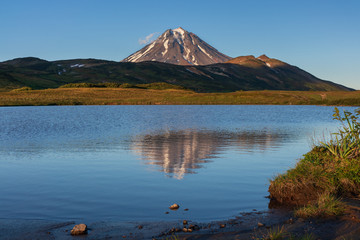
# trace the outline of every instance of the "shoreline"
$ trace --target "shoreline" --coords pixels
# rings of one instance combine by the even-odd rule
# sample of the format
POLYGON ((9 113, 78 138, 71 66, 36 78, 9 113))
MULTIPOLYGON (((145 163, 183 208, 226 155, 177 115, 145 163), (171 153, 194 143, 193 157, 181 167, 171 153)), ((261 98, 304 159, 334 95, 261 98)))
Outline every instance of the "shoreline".
POLYGON ((251 234, 259 222, 263 222, 267 225, 276 224, 278 220, 285 221, 288 217, 288 212, 281 210, 269 210, 265 211, 260 211, 244 212, 233 218, 220 221, 197 222, 186 219, 188 222, 186 226, 196 225, 200 228, 190 233, 186 233, 181 230, 184 228, 183 220, 173 221, 136 222, 114 221, 115 220, 105 221, 85 222, 77 220, 66 221, 54 220, 35 220, 13 219, 0 219, 0 239, 73 239, 75 238, 88 239, 164 239, 169 238, 175 235, 179 239, 190 239, 193 237, 200 237, 205 239, 210 235, 232 235, 233 232, 240 232, 246 235, 251 234), (87 224, 89 230, 87 235, 77 236, 71 236, 70 231, 75 225, 81 223, 87 224))
POLYGON ((194 225, 199 226, 199 229, 189 233, 175 231, 176 228, 183 229, 183 220, 175 221, 147 222, 128 222, 106 221, 93 222, 69 221, 37 220, 5 219, 0 219, 0 239, 58 239, 62 240, 73 239, 85 239, 89 240, 96 239, 164 239, 188 240, 195 239, 265 239, 271 231, 283 230, 285 236, 290 236, 299 238, 311 235, 315 239, 359 239, 360 233, 360 199, 346 199, 347 209, 343 216, 321 219, 305 219, 294 217, 291 210, 282 208, 278 209, 270 209, 266 211, 259 211, 245 212, 233 218, 222 221, 214 221, 205 223, 188 221, 188 225, 194 225), (81 223, 87 224, 89 230, 87 235, 75 236, 71 236, 70 232, 74 225, 81 223))

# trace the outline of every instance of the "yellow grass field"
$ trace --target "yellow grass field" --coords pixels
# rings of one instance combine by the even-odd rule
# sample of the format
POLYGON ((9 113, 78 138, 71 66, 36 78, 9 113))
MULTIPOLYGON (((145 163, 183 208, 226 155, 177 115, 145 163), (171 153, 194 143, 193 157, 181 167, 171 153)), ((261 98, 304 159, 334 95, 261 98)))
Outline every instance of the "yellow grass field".
POLYGON ((241 91, 229 93, 198 93, 186 90, 176 90, 172 89, 164 90, 138 89, 128 88, 60 88, 56 89, 35 90, 15 91, 0 91, 0 106, 22 106, 61 105, 228 105, 256 104, 291 105, 337 105, 360 106, 360 91, 344 92, 339 91, 329 92, 297 91, 241 91))

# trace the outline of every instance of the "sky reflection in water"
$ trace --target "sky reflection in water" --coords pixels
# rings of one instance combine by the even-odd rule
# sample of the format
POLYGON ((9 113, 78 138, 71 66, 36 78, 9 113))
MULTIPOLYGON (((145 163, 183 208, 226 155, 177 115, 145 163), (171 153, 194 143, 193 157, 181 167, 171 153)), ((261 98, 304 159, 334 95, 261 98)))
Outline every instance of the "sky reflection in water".
POLYGON ((267 195, 268 179, 292 166, 310 148, 309 141, 315 132, 319 135, 326 129, 335 129, 338 124, 331 119, 333 107, 305 106, 67 106, 55 107, 20 107, 0 108, 0 213, 2 218, 43 219, 79 219, 91 221, 113 220, 122 221, 141 221, 187 219, 206 221, 231 217, 242 211, 267 208, 268 200, 263 197, 267 195), (176 201, 183 208, 190 208, 189 212, 179 211, 163 214, 176 201))

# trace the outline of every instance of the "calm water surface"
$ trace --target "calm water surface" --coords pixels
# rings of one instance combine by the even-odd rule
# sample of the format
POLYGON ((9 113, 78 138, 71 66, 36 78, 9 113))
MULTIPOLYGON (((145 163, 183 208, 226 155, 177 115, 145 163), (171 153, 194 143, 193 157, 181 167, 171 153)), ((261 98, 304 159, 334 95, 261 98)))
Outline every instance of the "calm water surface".
POLYGON ((336 130, 338 123, 332 120, 333 107, 307 106, 63 106, 53 107, 18 107, 0 108, 0 218, 43 219, 81 219, 89 221, 139 221, 187 219, 202 221, 225 219, 244 211, 267 209, 268 199, 265 198, 270 178, 294 165, 299 158, 310 149, 313 135, 322 136, 324 132, 336 130), (180 210, 164 214, 172 203, 180 203, 180 210), (182 210, 189 207, 189 211, 182 210))

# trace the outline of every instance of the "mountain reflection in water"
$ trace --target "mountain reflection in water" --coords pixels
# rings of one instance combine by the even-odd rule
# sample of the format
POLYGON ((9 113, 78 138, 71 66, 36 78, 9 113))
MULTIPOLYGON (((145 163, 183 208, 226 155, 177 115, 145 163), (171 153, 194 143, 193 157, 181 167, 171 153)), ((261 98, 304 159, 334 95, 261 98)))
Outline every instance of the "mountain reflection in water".
POLYGON ((186 173, 196 173, 195 169, 203 168, 204 164, 211 161, 210 159, 217 157, 218 152, 227 147, 232 147, 237 150, 244 152, 264 151, 268 149, 275 148, 281 145, 287 139, 291 137, 288 133, 273 132, 268 130, 260 131, 244 131, 240 132, 214 131, 180 130, 182 131, 169 131, 156 134, 136 136, 132 141, 132 149, 144 159, 145 164, 157 166, 168 176, 178 179, 183 179, 186 173))

